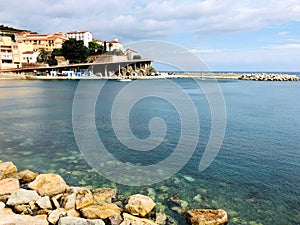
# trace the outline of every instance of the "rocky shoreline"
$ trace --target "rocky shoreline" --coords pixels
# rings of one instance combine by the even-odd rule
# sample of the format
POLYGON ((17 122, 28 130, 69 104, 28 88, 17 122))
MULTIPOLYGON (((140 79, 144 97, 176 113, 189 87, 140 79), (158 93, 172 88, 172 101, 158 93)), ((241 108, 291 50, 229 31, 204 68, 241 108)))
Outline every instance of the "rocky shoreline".
MULTIPOLYGON (((156 204, 149 196, 138 194, 127 196, 118 195, 116 190, 111 188, 95 188, 91 190, 85 187, 73 187, 68 185, 60 175, 56 174, 41 174, 28 170, 19 172, 16 166, 11 162, 2 162, 0 159, 0 225, 25 225, 29 224, 40 225, 173 225, 178 224, 175 220, 163 212, 163 210, 159 210, 156 204)), ((216 210, 212 209, 193 209, 187 210, 183 205, 183 201, 177 196, 172 196, 170 199, 180 212, 182 216, 186 217, 187 224, 198 225, 215 224, 213 225, 226 224, 228 221, 228 217, 226 212, 221 209, 216 210)))
POLYGON ((263 81, 299 81, 299 79, 296 75, 282 74, 274 74, 258 73, 255 73, 251 74, 242 74, 238 79, 242 80, 246 80, 263 81))

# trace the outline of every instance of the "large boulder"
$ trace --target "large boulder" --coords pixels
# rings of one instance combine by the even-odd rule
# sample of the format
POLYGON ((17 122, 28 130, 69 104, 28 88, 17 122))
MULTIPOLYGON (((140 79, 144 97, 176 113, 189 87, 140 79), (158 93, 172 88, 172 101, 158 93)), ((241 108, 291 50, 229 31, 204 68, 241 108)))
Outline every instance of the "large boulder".
POLYGON ((142 218, 139 218, 126 213, 123 213, 123 219, 124 219, 122 223, 119 225, 157 225, 156 223, 150 220, 142 218))
POLYGON ((36 191, 32 190, 19 189, 15 191, 14 191, 9 198, 6 204, 10 206, 14 206, 19 205, 28 204, 31 202, 35 202, 41 198, 36 191))
POLYGON ((90 190, 86 188, 78 187, 72 187, 67 189, 66 193, 63 198, 63 207, 66 209, 74 209, 76 208, 77 210, 92 204, 94 200, 93 196, 90 190))
POLYGON ((12 178, 8 178, 6 179, 0 180, 0 195, 5 195, 10 194, 15 191, 19 189, 20 188, 19 181, 18 179, 12 178))
POLYGON ((17 167, 11 162, 4 162, 0 163, 0 174, 4 175, 2 176, 5 177, 7 176, 5 175, 11 174, 17 172, 17 167))
POLYGON ((84 218, 91 219, 106 219, 113 216, 118 215, 120 215, 122 211, 116 204, 110 203, 112 204, 100 205, 94 205, 86 207, 81 209, 81 214, 82 214, 84 218))
POLYGON ((89 220, 81 218, 69 217, 63 217, 58 221, 58 225, 105 225, 105 224, 101 219, 93 220, 89 220))
POLYGON ((39 174, 34 181, 28 184, 28 187, 31 189, 35 190, 42 196, 52 196, 65 192, 65 191, 68 187, 68 186, 61 176, 56 174, 39 174))
POLYGON ((19 215, 12 212, 11 209, 6 209, 4 203, 0 202, 0 225, 25 225, 29 224, 40 225, 49 225, 48 221, 47 220, 47 216, 45 215, 34 216, 24 215, 19 215))
POLYGON ((186 218, 189 223, 193 225, 220 225, 225 224, 228 222, 228 218, 227 214, 224 210, 220 209, 216 210, 204 209, 195 209, 187 211, 187 213, 186 218))
POLYGON ((127 200, 127 203, 124 210, 132 215, 137 216, 144 217, 152 211, 156 204, 154 202, 150 197, 144 195, 138 194, 130 196, 127 200))
POLYGON ((96 205, 100 205, 108 203, 112 203, 112 199, 116 197, 116 191, 115 189, 107 188, 97 188, 92 191, 94 198, 94 204, 96 205))

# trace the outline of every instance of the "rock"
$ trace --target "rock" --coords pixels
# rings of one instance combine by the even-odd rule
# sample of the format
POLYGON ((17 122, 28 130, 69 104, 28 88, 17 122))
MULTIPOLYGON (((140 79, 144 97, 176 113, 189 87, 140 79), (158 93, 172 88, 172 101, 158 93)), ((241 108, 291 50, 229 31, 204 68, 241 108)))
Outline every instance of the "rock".
POLYGON ((139 194, 138 194, 130 196, 127 200, 127 203, 125 207, 126 212, 131 213, 129 214, 134 215, 144 217, 149 213, 152 211, 156 204, 154 202, 150 197, 139 194))
POLYGON ((19 189, 19 190, 14 191, 9 198, 6 204, 10 206, 22 205, 23 204, 28 204, 32 201, 34 201, 34 202, 40 199, 41 198, 37 193, 36 191, 32 190, 19 189))
POLYGON ((11 162, 2 162, 4 163, 0 163, 0 174, 1 174, 5 177, 6 175, 11 174, 17 172, 17 167, 11 162))
POLYGON ((89 220, 81 218, 69 217, 63 217, 58 221, 58 225, 105 225, 105 224, 101 219, 93 220, 89 220))
POLYGON ((58 198, 52 197, 51 200, 55 209, 59 209, 61 207, 57 199, 58 198))
POLYGON ((159 225, 166 225, 167 221, 167 217, 166 214, 162 213, 156 213, 156 216, 155 223, 159 225))
POLYGON ((105 219, 116 215, 120 215, 121 213, 121 209, 116 205, 112 203, 111 204, 101 205, 102 206, 96 205, 94 205, 86 207, 81 209, 81 214, 82 214, 84 218, 91 219, 105 219))
POLYGON ((5 209, 5 204, 1 202, 0 203, 0 224, 3 225, 25 225, 29 224, 40 225, 49 225, 48 221, 47 220, 47 216, 45 215, 34 216, 24 215, 19 215, 14 213, 9 209, 5 209))
POLYGON ((120 225, 123 221, 123 219, 121 215, 115 215, 113 216, 112 216, 108 218, 109 222, 110 225, 120 225))
POLYGON ((19 214, 24 213, 22 212, 26 212, 23 214, 32 214, 28 211, 30 210, 32 213, 31 208, 28 204, 25 205, 16 205, 14 208, 14 212, 18 213, 19 214))
POLYGON ((38 175, 38 174, 29 170, 25 170, 23 171, 22 171, 17 174, 22 182, 27 183, 32 182, 38 175))
POLYGON ((225 224, 228 222, 228 218, 227 214, 224 210, 220 209, 216 210, 204 209, 192 209, 194 210, 189 210, 187 213, 186 218, 189 223, 193 225, 220 225, 225 224))
POLYGON ((72 217, 79 217, 80 219, 80 213, 78 212, 74 209, 71 209, 67 211, 67 216, 72 217))
POLYGON ((46 197, 43 197, 36 201, 36 204, 42 209, 52 209, 52 206, 49 196, 44 196, 46 197))
POLYGON ((90 190, 86 188, 76 187, 72 187, 67 190, 67 194, 69 195, 63 197, 62 203, 64 208, 67 209, 74 209, 76 208, 77 210, 92 204, 94 200, 93 196, 90 190))
POLYGON ((34 181, 28 184, 28 187, 31 189, 35 190, 42 196, 50 196, 50 197, 64 192, 68 187, 66 183, 61 176, 60 176, 56 174, 39 174, 34 181))
POLYGON ((12 178, 8 178, 6 179, 0 180, 0 195, 5 195, 10 194, 15 191, 19 189, 20 187, 18 179, 12 178))
POLYGON ((51 212, 48 216, 48 220, 52 225, 53 223, 53 225, 57 223, 57 222, 61 217, 66 216, 67 213, 65 209, 61 208, 60 208, 58 209, 57 209, 51 212))
POLYGON ((94 198, 94 205, 102 205, 108 203, 112 203, 112 199, 116 197, 116 191, 115 189, 107 188, 97 188, 92 191, 94 198))
POLYGON ((127 213, 123 213, 123 217, 124 219, 122 223, 119 225, 157 225, 157 224, 150 220, 142 218, 139 218, 131 215, 127 213))

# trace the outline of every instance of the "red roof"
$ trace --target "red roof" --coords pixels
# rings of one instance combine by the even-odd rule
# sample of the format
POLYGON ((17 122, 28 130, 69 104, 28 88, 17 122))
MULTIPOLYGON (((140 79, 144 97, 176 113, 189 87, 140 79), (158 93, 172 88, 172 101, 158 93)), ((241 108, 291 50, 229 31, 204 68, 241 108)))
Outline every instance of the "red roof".
POLYGON ((72 31, 67 33, 67 34, 71 34, 84 33, 89 32, 90 34, 90 31, 85 30, 83 31, 72 31))

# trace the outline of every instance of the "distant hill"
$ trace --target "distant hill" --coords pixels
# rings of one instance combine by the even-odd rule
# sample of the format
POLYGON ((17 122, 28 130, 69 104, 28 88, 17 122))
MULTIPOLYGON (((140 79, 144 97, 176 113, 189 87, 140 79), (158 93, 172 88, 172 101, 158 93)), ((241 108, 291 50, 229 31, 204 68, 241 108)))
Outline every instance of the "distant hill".
POLYGON ((3 25, 2 23, 0 26, 0 33, 11 33, 11 34, 15 33, 19 33, 25 31, 27 31, 32 32, 28 30, 24 30, 11 27, 3 25))

